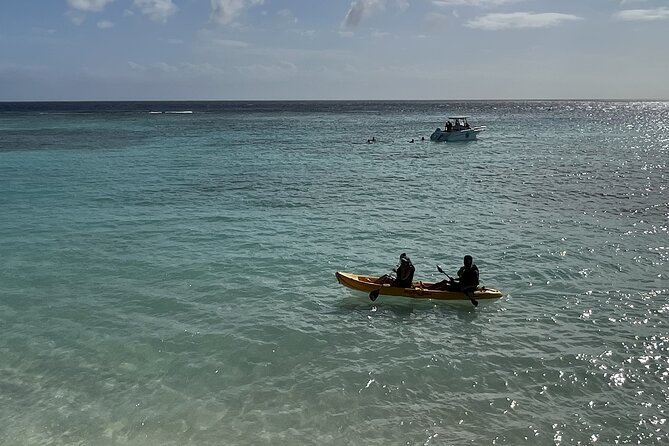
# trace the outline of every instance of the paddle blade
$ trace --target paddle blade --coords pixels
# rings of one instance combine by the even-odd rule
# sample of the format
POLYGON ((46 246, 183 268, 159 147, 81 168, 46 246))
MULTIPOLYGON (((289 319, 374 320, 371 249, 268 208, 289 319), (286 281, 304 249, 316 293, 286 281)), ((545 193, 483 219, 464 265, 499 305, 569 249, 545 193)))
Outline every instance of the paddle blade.
POLYGON ((472 303, 475 307, 477 307, 479 303, 478 301, 472 298, 473 299, 470 299, 472 303))
POLYGON ((447 276, 451 281, 453 280, 451 276, 450 276, 442 269, 440 265, 437 265, 437 267, 438 271, 447 276))
POLYGON ((378 289, 371 291, 369 295, 370 300, 373 302, 378 298, 379 294, 379 289, 378 289))

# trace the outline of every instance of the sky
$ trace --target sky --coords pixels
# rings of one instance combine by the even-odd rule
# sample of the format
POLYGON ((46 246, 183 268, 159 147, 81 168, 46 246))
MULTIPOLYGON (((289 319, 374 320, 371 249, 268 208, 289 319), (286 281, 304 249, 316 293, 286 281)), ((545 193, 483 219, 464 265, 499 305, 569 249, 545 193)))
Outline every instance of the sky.
POLYGON ((0 101, 109 100, 386 100, 525 99, 648 99, 669 100, 669 0, 0 0, 0 101))

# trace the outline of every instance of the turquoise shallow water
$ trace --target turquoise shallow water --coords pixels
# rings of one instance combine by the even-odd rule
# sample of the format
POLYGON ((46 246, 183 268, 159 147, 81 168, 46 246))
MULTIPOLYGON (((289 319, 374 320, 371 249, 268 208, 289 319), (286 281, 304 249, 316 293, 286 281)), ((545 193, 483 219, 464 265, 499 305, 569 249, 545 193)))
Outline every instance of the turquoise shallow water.
POLYGON ((0 443, 61 445, 376 444, 666 444, 669 440, 668 225, 669 102, 564 102, 166 103, 4 104, 0 117, 0 420, 0 443), (401 251, 410 254, 420 280, 438 280, 435 263, 455 272, 465 253, 473 254, 485 285, 502 288, 505 298, 481 307, 381 298, 374 303, 336 284, 335 270, 375 274, 389 273, 401 251), (448 144, 421 142, 450 114, 462 113, 489 127, 476 142, 448 144), (193 114, 148 114, 157 110, 193 110, 193 114))

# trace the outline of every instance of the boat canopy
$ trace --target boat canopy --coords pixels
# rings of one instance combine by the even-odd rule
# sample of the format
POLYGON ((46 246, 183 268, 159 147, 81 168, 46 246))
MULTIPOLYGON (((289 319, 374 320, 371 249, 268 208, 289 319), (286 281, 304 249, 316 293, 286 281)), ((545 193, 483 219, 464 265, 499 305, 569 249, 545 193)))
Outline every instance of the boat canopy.
POLYGON ((463 115, 459 115, 461 116, 449 116, 448 119, 459 119, 457 120, 465 119, 465 120, 470 116, 463 115))

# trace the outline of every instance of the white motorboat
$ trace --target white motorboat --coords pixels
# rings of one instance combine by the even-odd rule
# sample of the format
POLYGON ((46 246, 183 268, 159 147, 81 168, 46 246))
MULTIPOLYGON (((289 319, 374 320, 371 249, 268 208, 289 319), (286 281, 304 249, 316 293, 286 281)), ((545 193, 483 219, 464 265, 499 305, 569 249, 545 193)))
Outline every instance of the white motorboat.
POLYGON ((449 142, 456 141, 466 141, 478 139, 477 138, 478 133, 485 130, 486 126, 478 126, 474 127, 470 126, 467 120, 469 116, 454 116, 449 117, 444 129, 438 128, 434 131, 430 137, 431 140, 440 142, 445 141, 449 142))

